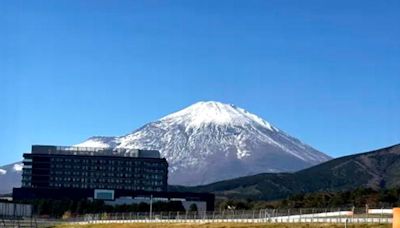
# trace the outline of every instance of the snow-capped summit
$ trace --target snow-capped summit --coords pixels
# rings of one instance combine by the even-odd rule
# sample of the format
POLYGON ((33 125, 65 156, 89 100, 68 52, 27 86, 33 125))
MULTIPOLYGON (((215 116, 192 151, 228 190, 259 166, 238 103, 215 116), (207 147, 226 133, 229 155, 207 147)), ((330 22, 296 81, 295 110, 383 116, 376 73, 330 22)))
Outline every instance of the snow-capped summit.
POLYGON ((159 150, 168 161, 170 167, 169 184, 195 185, 208 183, 225 179, 265 172, 293 171, 308 167, 330 159, 330 157, 288 135, 261 118, 241 108, 231 105, 213 101, 196 103, 184 109, 164 117, 157 121, 152 122, 127 135, 118 137, 93 137, 75 146, 94 147, 105 147, 150 149, 159 150))
POLYGON ((189 127, 201 127, 202 125, 211 124, 221 125, 228 124, 242 125, 245 124, 252 124, 256 123, 261 125, 271 130, 271 131, 275 130, 269 123, 260 118, 255 115, 250 113, 243 109, 232 105, 214 101, 202 101, 189 106, 189 107, 175 113, 169 115, 161 119, 161 121, 176 121, 187 122, 189 127))

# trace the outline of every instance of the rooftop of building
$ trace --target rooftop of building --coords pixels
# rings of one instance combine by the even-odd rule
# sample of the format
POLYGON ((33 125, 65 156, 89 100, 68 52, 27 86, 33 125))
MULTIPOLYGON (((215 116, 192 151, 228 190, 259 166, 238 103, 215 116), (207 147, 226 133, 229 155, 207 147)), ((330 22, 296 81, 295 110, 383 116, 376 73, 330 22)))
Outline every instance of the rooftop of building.
POLYGON ((73 155, 96 156, 113 156, 126 157, 149 158, 161 158, 159 151, 155 150, 130 149, 128 148, 111 148, 89 147, 82 147, 66 146, 44 145, 32 145, 32 154, 44 154, 67 155, 73 155))

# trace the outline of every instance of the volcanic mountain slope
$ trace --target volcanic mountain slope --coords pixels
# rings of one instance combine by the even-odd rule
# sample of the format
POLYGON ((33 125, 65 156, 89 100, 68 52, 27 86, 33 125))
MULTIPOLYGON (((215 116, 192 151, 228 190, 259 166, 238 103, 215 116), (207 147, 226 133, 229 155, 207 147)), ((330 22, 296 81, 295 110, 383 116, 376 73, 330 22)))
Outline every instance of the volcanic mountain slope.
POLYGON ((22 167, 23 167, 21 162, 11 164, 0 167, 0 194, 9 193, 11 193, 13 187, 17 187, 21 186, 22 172, 22 167))
POLYGON ((193 185, 204 184, 226 179, 266 172, 287 172, 299 170, 328 160, 331 158, 281 131, 256 115, 252 114, 241 108, 231 105, 211 101, 209 102, 198 102, 182 110, 145 125, 141 128, 127 135, 119 137, 93 137, 75 146, 129 148, 150 149, 159 150, 163 156, 168 160, 170 168, 169 179, 169 184, 193 185))
POLYGON ((284 198, 291 195, 299 193, 306 193, 324 191, 346 191, 361 187, 368 187, 376 189, 385 188, 400 187, 400 144, 366 153, 364 153, 338 158, 304 170, 294 173, 282 173, 278 174, 268 173, 228 180, 207 185, 188 188, 187 187, 171 186, 171 190, 181 190, 203 192, 214 192, 220 197, 265 200, 284 198))
MULTIPOLYGON (((288 135, 259 117, 233 105, 211 102, 198 102, 182 110, 145 125, 141 128, 129 134, 119 137, 93 137, 75 146, 147 149, 159 150, 168 161, 170 166, 169 179, 169 184, 194 185, 205 184, 226 179, 266 172, 289 172, 299 170, 329 160, 330 157, 288 135)), ((21 172, 15 172, 11 170, 14 164, 0 170, 0 193, 10 193, 13 187, 20 187, 21 172)))

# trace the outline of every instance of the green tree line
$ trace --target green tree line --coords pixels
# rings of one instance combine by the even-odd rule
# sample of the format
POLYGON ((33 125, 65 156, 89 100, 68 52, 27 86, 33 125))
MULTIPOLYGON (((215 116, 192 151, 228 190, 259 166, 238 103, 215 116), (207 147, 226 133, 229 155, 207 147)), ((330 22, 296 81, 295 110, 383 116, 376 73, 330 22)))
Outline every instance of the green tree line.
POLYGON ((321 192, 297 194, 280 200, 268 201, 256 201, 249 199, 235 200, 227 199, 217 200, 216 205, 216 209, 221 210, 231 209, 233 208, 237 210, 248 210, 270 208, 329 208, 352 207, 364 207, 367 205, 371 208, 391 207, 400 206, 400 188, 385 189, 381 190, 376 190, 369 188, 358 188, 351 191, 329 192, 321 192))

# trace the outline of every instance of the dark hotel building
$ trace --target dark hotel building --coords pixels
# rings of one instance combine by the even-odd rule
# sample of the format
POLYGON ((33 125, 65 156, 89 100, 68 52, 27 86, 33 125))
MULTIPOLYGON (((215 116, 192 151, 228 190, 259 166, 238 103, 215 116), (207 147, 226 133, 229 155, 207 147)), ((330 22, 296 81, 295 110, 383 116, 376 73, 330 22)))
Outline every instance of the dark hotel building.
POLYGON ((168 164, 165 158, 160 158, 160 154, 158 151, 140 150, 111 149, 95 148, 73 147, 39 146, 33 146, 31 154, 24 154, 24 164, 22 182, 22 187, 43 188, 51 187, 62 188, 105 189, 105 188, 129 190, 160 191, 167 191, 168 164))
POLYGON ((204 209, 213 210, 214 195, 205 193, 167 192, 168 164, 165 158, 161 158, 159 151, 149 150, 125 149, 96 148, 32 145, 32 153, 25 153, 23 163, 22 188, 14 188, 13 193, 14 200, 44 199, 72 199, 76 200, 90 198, 116 202, 121 199, 125 199, 120 203, 133 203, 150 196, 163 200, 176 200, 192 202, 204 202, 204 209))

